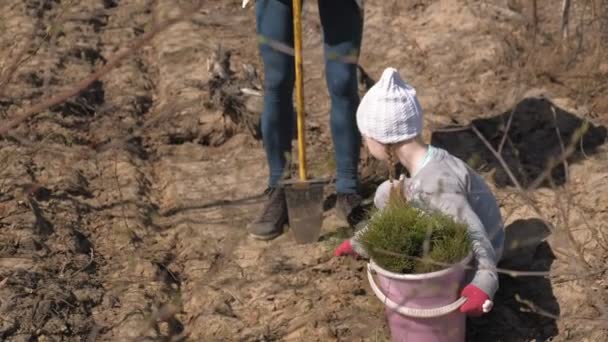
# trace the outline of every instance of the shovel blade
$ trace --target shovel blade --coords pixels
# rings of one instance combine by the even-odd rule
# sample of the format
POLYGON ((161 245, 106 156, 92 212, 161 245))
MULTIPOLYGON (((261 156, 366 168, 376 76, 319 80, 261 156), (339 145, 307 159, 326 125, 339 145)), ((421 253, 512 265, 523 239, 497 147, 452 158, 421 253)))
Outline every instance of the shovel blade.
POLYGON ((296 242, 300 244, 305 244, 317 242, 320 236, 323 220, 324 181, 308 181, 286 182, 283 185, 285 190, 290 230, 296 242))

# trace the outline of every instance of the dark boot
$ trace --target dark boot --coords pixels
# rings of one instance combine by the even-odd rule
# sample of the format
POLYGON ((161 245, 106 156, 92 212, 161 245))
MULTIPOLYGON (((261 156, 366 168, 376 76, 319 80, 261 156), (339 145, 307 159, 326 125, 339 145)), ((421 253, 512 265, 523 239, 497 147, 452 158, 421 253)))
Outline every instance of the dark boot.
POLYGON ((355 193, 338 193, 337 198, 336 207, 336 211, 339 218, 348 222, 351 226, 355 226, 361 221, 365 218, 365 211, 362 205, 362 197, 355 193))
POLYGON ((283 227, 287 221, 287 208, 284 189, 278 188, 270 188, 265 191, 265 193, 268 197, 261 214, 257 219, 248 226, 249 234, 256 239, 265 240, 270 240, 277 237, 283 233, 283 227))

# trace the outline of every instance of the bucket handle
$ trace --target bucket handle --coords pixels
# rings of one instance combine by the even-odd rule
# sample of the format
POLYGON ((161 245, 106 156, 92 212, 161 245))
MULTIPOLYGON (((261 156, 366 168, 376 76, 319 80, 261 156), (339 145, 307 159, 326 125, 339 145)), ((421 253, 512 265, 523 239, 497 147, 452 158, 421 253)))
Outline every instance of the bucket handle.
POLYGON ((415 318, 431 318, 443 316, 456 310, 467 301, 466 297, 462 297, 452 303, 442 307, 429 309, 410 308, 399 305, 387 297, 377 286, 372 275, 371 265, 367 264, 367 273, 370 286, 377 297, 388 307, 404 316, 415 318))

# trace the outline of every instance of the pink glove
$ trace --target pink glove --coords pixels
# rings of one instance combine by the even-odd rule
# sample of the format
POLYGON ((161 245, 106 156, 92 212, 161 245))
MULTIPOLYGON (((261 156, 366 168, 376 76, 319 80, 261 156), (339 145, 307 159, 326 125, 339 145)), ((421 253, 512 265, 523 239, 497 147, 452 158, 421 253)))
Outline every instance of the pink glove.
POLYGON ((358 255, 353 249, 351 243, 349 239, 348 239, 344 241, 335 249, 334 254, 334 256, 340 257, 341 256, 353 256, 357 257, 358 255))
POLYGON ((492 309, 493 303, 489 298, 489 297, 484 291, 473 285, 469 284, 462 291, 460 295, 467 298, 467 300, 460 308, 461 312, 473 317, 477 317, 483 314, 488 312, 492 309))

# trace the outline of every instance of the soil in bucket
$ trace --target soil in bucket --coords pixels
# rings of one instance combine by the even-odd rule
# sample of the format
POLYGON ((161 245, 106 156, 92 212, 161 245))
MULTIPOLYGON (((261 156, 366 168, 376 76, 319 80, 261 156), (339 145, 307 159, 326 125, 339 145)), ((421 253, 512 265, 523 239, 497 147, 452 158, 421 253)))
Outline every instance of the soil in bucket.
POLYGON ((366 229, 359 237, 370 256, 370 262, 368 266, 368 278, 373 291, 385 305, 392 341, 447 341, 462 342, 465 337, 465 316, 457 309, 465 302, 459 295, 460 290, 464 284, 466 264, 471 260, 471 248, 466 225, 455 222, 451 217, 438 212, 421 210, 410 205, 403 200, 392 198, 384 209, 373 212, 366 229))

